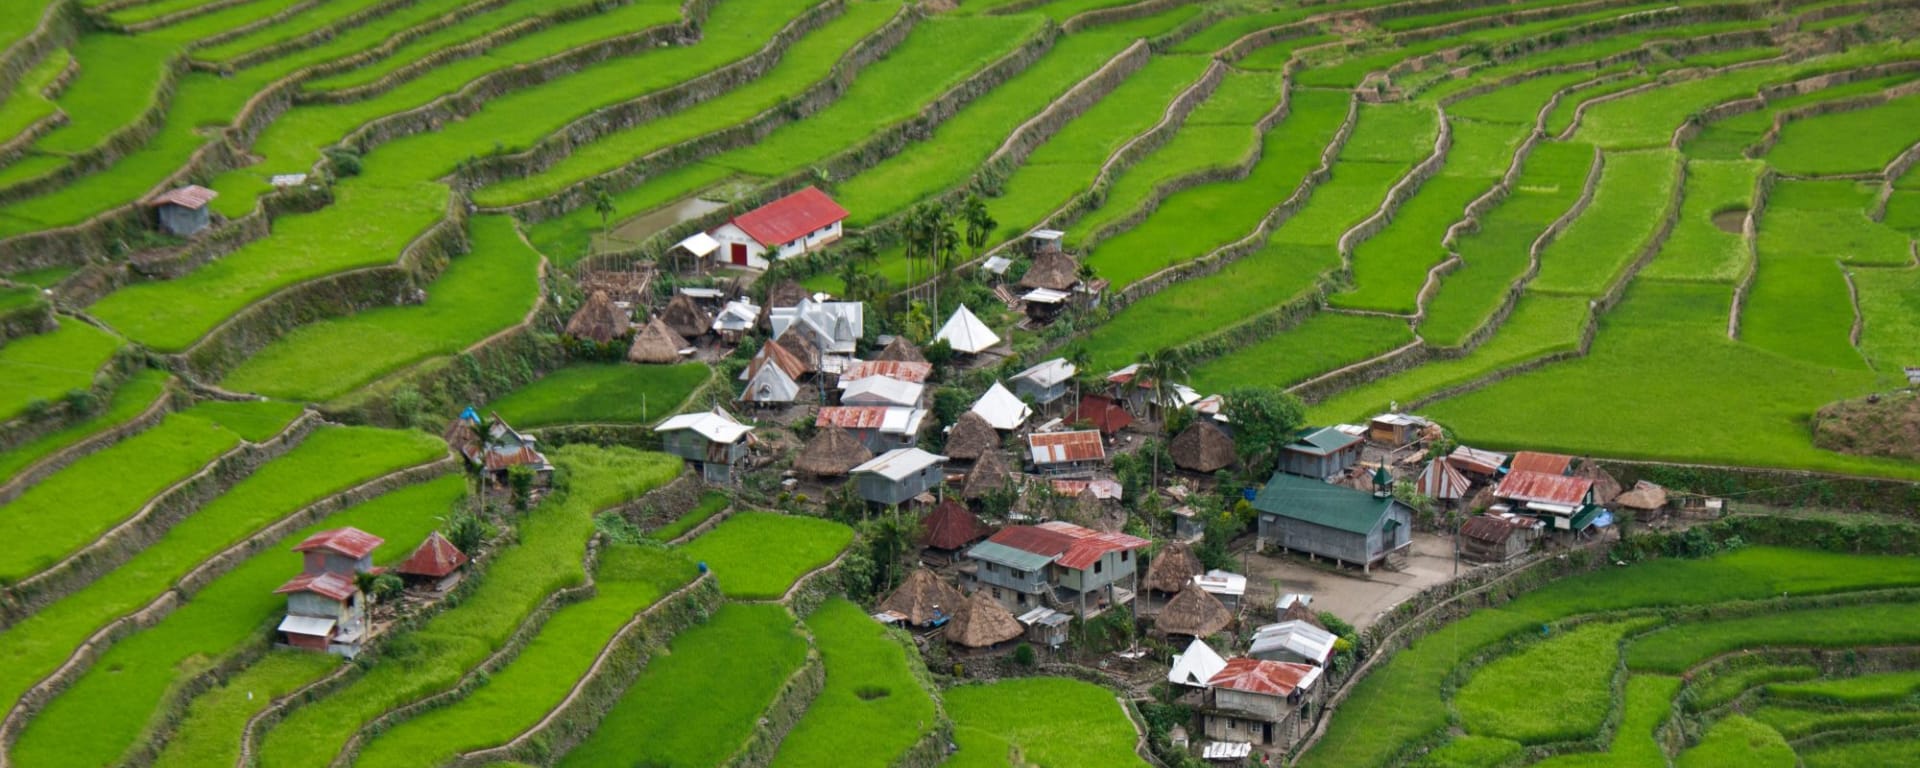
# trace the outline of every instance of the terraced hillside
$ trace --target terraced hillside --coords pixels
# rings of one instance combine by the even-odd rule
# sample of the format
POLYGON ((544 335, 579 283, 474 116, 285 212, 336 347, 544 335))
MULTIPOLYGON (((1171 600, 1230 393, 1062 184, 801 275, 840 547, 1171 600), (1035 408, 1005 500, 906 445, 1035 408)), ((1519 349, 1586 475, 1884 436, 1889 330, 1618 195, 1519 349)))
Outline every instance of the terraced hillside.
MULTIPOLYGON (((893 334, 964 299, 997 302, 981 263, 1049 227, 1107 288, 1102 304, 1038 328, 983 310, 1010 342, 1008 372, 1063 354, 1101 371, 1171 352, 1203 391, 1286 386, 1323 422, 1353 421, 1396 404, 1438 418, 1477 446, 1553 448, 1588 455, 1920 480, 1920 466, 1816 449, 1805 423, 1823 405, 1897 387, 1920 358, 1920 12, 1911 0, 1461 0, 15 0, 0 17, 0 532, 0 766, 663 765, 895 765, 1000 764, 1008 753, 1055 767, 1139 761, 1138 736, 1110 690, 1062 679, 940 689, 909 641, 873 626, 832 584, 855 533, 816 517, 734 509, 720 496, 648 535, 628 535, 601 513, 638 508, 682 469, 659 449, 651 424, 733 396, 724 362, 629 367, 561 338, 589 271, 684 267, 671 245, 775 196, 816 184, 848 207, 854 238, 758 277, 868 299, 873 326, 893 334), (349 524, 385 537, 384 565, 476 504, 471 484, 434 432, 469 404, 555 437, 560 490, 488 528, 482 571, 450 599, 396 613, 381 650, 357 665, 270 651, 294 541, 349 524), (183 238, 156 229, 155 198, 190 183, 212 190, 208 228, 183 238), (906 245, 927 210, 976 215, 935 258, 906 245)), ((1487 765, 1579 741, 1633 766, 1656 749, 1688 766, 1738 758, 1851 766, 1911 745, 1817 736, 1910 723, 1907 677, 1844 674, 1795 657, 1737 669, 1713 657, 1756 636, 1778 643, 1907 603, 1854 590, 1909 587, 1903 563, 1886 563, 1873 583, 1799 584, 1632 603, 1546 594, 1427 642, 1361 687, 1307 763, 1405 765, 1417 747, 1435 764, 1487 765), (1583 658, 1582 685, 1622 696, 1569 696, 1547 726, 1507 693, 1536 682, 1540 657, 1583 658), (1547 634, 1497 661, 1477 650, 1536 624, 1547 634), (1687 612, 1786 592, 1777 613, 1687 612), (1471 656, 1483 672, 1446 677, 1471 656)), ((1805 555, 1757 551, 1622 580, 1722 582, 1728 569, 1810 571, 1805 555)), ((1821 636, 1851 647, 1909 641, 1883 634, 1821 636)))

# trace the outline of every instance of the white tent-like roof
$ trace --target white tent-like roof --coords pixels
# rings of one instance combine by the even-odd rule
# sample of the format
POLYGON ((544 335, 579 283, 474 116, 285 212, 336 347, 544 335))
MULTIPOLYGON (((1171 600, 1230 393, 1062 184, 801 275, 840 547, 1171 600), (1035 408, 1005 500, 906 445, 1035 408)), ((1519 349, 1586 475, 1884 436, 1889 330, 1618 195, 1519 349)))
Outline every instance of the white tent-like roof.
POLYGON ((971 408, 971 412, 980 416, 997 430, 1008 431, 1018 428, 1031 414, 1031 409, 1003 385, 996 381, 971 408))
POLYGON ((1338 637, 1330 632, 1301 620, 1290 620, 1260 627, 1256 630, 1247 653, 1250 657, 1279 661, 1292 661, 1323 665, 1332 657, 1338 637))
POLYGON ((751 329, 759 316, 760 308, 745 300, 736 300, 727 303, 714 319, 713 330, 725 332, 744 332, 751 329))
POLYGON ((740 396, 740 401, 764 404, 794 402, 799 392, 799 385, 779 365, 770 362, 759 365, 740 396))
POLYGON ((719 246, 719 242, 714 238, 705 232, 698 232, 678 242, 677 247, 684 249, 696 257, 704 257, 714 252, 719 246))
POLYGON ((1001 338, 963 304, 953 314, 936 335, 934 340, 945 340, 954 351, 969 354, 976 354, 992 347, 1000 342, 1001 338))
POLYGON ((945 462, 946 457, 915 448, 898 448, 876 457, 850 470, 850 474, 874 474, 879 475, 891 481, 898 481, 918 473, 933 465, 945 462))
POLYGON ((713 443, 729 444, 737 442, 752 431, 751 427, 741 423, 722 409, 716 408, 710 411, 677 415, 661 423, 655 430, 658 433, 692 429, 713 443))
POLYGON ((1175 655, 1167 679, 1171 684, 1205 688, 1209 680, 1225 668, 1226 662, 1217 652, 1200 639, 1196 638, 1190 643, 1185 652, 1175 655))
POLYGON ((923 384, 907 382, 885 376, 869 376, 846 384, 841 397, 841 402, 846 405, 878 405, 914 407, 919 405, 924 388, 923 384))
POLYGON ((329 637, 336 624, 336 620, 319 617, 287 615, 278 626, 277 630, 284 633, 318 637, 329 637))
POLYGON ((1077 372, 1077 368, 1064 358, 1053 358, 1028 368, 1013 376, 1017 380, 1026 380, 1041 388, 1049 388, 1070 380, 1077 372))

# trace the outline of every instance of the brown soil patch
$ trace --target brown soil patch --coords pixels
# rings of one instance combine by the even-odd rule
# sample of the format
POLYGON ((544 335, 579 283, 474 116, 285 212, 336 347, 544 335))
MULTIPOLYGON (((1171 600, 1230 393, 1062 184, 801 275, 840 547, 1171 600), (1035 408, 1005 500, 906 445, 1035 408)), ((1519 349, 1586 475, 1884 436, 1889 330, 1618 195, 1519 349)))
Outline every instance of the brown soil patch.
POLYGON ((1734 234, 1742 234, 1745 219, 1748 213, 1746 208, 1718 212, 1713 215, 1712 221, 1715 226, 1723 231, 1734 234))
POLYGON ((1920 460, 1920 393, 1904 392, 1839 402, 1825 406, 1815 416, 1813 422, 1813 438, 1816 446, 1849 454, 1915 460, 1920 460))

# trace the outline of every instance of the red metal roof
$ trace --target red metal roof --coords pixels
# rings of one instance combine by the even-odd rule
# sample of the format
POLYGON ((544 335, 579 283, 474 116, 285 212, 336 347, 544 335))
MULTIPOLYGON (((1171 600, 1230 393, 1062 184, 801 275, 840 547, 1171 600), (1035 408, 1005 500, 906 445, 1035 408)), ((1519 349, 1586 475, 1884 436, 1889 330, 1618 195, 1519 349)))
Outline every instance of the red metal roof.
POLYGON ((858 361, 840 376, 839 380, 842 384, 873 376, 884 376, 913 383, 920 383, 925 381, 931 373, 932 367, 931 363, 921 362, 888 360, 858 361))
POLYGON ((325 550, 338 553, 346 557, 358 559, 367 555, 384 542, 381 538, 353 527, 342 528, 318 532, 312 535, 293 548, 297 552, 304 552, 314 550, 325 550))
POLYGON ((810 186, 734 218, 732 222, 756 241, 766 246, 776 246, 795 240, 812 232, 847 218, 848 212, 819 189, 810 186))
POLYGON ((1106 553, 1144 548, 1152 544, 1148 540, 1122 533, 1107 533, 1060 521, 1051 521, 1041 524, 1039 528, 1067 535, 1073 539, 1067 550, 1055 559, 1063 567, 1081 570, 1090 567, 1106 553))
POLYGON ((1306 664, 1272 661, 1241 657, 1227 660, 1226 666, 1208 681, 1208 686, 1275 696, 1288 696, 1311 677, 1317 677, 1317 668, 1306 664))
POLYGON ((1494 492, 1497 497, 1525 502, 1538 502, 1578 507, 1583 504, 1593 483, 1590 479, 1523 470, 1510 472, 1494 492))
POLYGON ((196 210, 202 208, 218 195, 216 191, 196 185, 188 185, 170 190, 151 199, 148 204, 154 207, 165 205, 175 205, 196 210))
POLYGON ((845 429, 878 429, 884 424, 888 406, 828 406, 820 409, 815 426, 835 425, 845 429))
POLYGON ((447 576, 469 560, 468 556, 435 530, 422 543, 407 560, 396 567, 396 571, 402 574, 436 578, 447 576))
POLYGON ((1056 557, 1066 551, 1073 544, 1074 538, 1063 533, 1036 526, 1008 526, 989 537, 989 541, 1019 550, 1048 557, 1056 557))
POLYGON ((299 592, 312 592, 336 601, 344 601, 352 597, 356 590, 354 582, 345 576, 330 571, 316 576, 304 575, 295 577, 276 590, 276 594, 285 594, 299 592))
POLYGON ((1101 433, 1096 430, 1042 433, 1030 434, 1028 440, 1032 456, 1036 464, 1049 464, 1103 460, 1106 455, 1101 433))
POLYGON ((1131 424, 1133 420, 1132 415, 1111 398, 1095 395, 1089 395, 1082 398, 1073 418, 1074 423, 1083 422, 1090 423, 1103 434, 1112 435, 1131 424))
POLYGON ((1569 456, 1557 454, 1527 451, 1521 451, 1514 454, 1510 466, 1510 471, 1527 471, 1558 475, 1564 475, 1569 473, 1573 459, 1569 456))
POLYGON ((983 522, 963 505, 952 499, 941 501, 923 521, 924 535, 922 545, 943 549, 953 550, 961 548, 993 533, 993 528, 983 522))

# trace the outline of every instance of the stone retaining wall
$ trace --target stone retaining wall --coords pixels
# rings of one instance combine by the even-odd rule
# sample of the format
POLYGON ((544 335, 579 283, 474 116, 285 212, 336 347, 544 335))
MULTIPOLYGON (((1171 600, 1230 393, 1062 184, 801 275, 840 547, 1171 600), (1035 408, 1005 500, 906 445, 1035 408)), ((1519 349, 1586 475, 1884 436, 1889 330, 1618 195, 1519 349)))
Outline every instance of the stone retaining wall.
POLYGON ((1735 340, 1739 338, 1742 310, 1757 273, 1757 224, 1769 201, 1772 188, 1778 177, 1777 173, 1770 167, 1762 171, 1757 179, 1749 210, 1742 223, 1742 237, 1748 257, 1744 265, 1733 294, 1729 316, 1728 337, 1735 340))
POLYGON ((175 408, 177 401, 186 399, 174 388, 169 386, 159 399, 131 420, 85 438, 46 456, 21 469, 0 485, 0 505, 11 503, 26 491, 48 477, 84 457, 142 432, 156 424, 175 408))
POLYGON ((758 725, 744 746, 720 764, 724 768, 764 768, 771 764, 781 742, 804 715, 825 685, 825 668, 821 657, 816 649, 809 647, 804 664, 786 682, 770 706, 762 715, 758 725))

